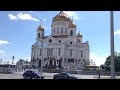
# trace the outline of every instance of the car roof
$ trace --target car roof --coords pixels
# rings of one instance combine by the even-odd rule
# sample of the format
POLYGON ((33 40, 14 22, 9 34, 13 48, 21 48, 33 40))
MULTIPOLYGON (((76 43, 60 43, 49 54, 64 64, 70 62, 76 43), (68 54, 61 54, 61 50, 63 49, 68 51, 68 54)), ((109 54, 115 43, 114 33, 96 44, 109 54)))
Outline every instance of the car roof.
POLYGON ((66 72, 63 72, 59 74, 66 74, 70 76, 74 76, 74 75, 66 72))

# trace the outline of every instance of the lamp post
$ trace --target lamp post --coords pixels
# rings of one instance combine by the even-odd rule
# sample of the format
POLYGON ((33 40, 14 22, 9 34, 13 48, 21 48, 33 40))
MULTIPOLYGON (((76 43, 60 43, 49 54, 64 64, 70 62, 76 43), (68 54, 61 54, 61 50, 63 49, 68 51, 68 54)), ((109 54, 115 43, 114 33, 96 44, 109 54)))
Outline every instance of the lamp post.
POLYGON ((44 58, 44 46, 42 41, 42 57, 40 70, 40 71, 42 75, 42 66, 44 65, 42 65, 44 58))
POLYGON ((26 59, 26 70, 27 68, 27 60, 29 59, 26 59))
POLYGON ((115 79, 115 66, 114 53, 114 22, 113 15, 113 11, 110 11, 110 42, 111 56, 111 79, 115 79))

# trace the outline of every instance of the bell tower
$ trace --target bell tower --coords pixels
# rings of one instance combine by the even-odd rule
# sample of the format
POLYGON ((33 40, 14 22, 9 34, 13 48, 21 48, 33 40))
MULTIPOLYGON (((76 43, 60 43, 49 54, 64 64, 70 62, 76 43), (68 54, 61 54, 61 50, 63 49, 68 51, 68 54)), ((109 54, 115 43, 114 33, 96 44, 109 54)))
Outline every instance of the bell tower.
POLYGON ((82 36, 81 32, 78 32, 77 36, 77 40, 78 39, 81 44, 82 42, 82 36))
POLYGON ((44 37, 44 29, 42 25, 42 21, 41 19, 41 24, 40 25, 37 29, 37 40, 43 39, 44 37))
POLYGON ((76 35, 76 26, 73 21, 73 18, 70 22, 69 27, 69 35, 70 37, 73 36, 75 37, 76 35))

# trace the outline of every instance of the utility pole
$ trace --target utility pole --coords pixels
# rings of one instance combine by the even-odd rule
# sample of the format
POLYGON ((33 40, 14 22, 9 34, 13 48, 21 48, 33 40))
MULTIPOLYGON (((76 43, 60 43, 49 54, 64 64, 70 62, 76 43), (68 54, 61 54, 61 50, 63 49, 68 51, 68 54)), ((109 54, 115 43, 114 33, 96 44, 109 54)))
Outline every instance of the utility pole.
POLYGON ((110 42, 111 56, 111 79, 115 79, 115 66, 114 53, 114 18, 113 11, 110 11, 110 42))

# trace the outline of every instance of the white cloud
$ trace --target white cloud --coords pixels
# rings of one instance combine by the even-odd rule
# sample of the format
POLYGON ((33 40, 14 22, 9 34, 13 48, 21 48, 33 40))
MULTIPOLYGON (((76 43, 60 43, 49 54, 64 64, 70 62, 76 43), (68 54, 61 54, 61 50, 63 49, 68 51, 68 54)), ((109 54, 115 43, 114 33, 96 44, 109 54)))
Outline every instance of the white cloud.
POLYGON ((9 19, 12 20, 17 20, 17 17, 11 14, 8 14, 9 19))
POLYGON ((2 54, 7 53, 5 51, 1 50, 0 49, 0 54, 2 54))
POLYGON ((91 53, 90 55, 90 59, 91 59, 96 62, 94 63, 99 66, 100 66, 100 65, 105 63, 106 59, 108 56, 108 54, 107 54, 103 56, 96 55, 95 53, 91 53))
POLYGON ((7 41, 0 40, 0 45, 9 44, 9 42, 7 41))
POLYGON ((64 13, 66 13, 69 17, 73 17, 73 19, 77 20, 81 19, 80 18, 76 12, 72 11, 64 11, 64 13))
POLYGON ((115 35, 120 34, 120 30, 116 30, 114 33, 115 35))
POLYGON ((34 18, 29 14, 18 13, 16 16, 11 14, 8 14, 9 19, 12 20, 24 20, 22 21, 26 20, 39 21, 38 19, 34 18))
POLYGON ((46 21, 48 19, 44 18, 43 21, 46 21))

